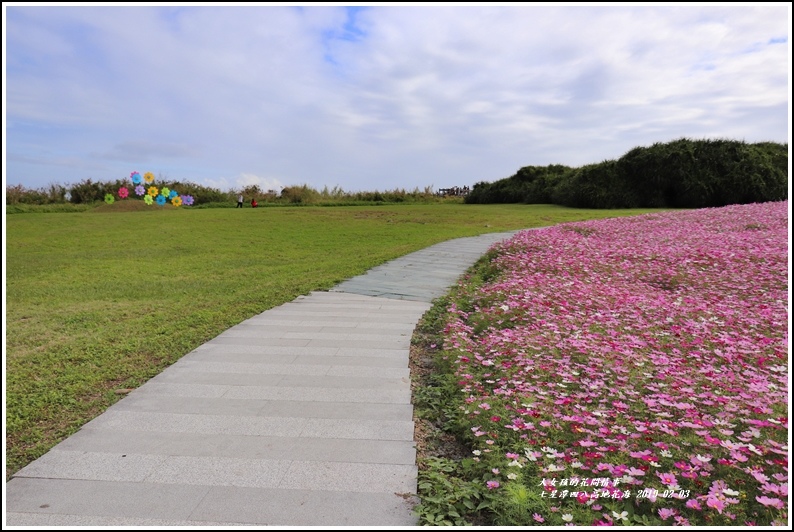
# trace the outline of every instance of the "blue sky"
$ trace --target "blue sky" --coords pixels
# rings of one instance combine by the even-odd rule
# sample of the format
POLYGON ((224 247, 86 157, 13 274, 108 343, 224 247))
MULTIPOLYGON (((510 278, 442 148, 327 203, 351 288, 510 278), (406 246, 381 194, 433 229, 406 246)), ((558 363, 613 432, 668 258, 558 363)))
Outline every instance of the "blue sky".
POLYGON ((92 180, 116 180, 136 171, 228 189, 257 183, 265 189, 304 184, 355 191, 461 186, 508 177, 522 166, 556 164, 576 166, 618 158, 632 148, 684 137, 786 142, 790 141, 791 7, 789 3, 628 6, 547 6, 526 4, 351 7, 328 5, 301 7, 262 4, 255 6, 38 6, 5 3, 4 10, 4 181, 33 188, 92 180))

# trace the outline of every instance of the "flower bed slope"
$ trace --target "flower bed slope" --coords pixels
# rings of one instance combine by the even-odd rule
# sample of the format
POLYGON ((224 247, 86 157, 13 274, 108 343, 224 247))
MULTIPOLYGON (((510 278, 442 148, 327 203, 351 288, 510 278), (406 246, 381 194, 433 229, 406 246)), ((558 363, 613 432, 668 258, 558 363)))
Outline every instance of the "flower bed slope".
POLYGON ((445 334, 445 356, 453 365, 462 395, 461 417, 486 484, 494 497, 498 524, 543 524, 783 525, 788 517, 788 414, 787 201, 566 224, 522 233, 492 249, 483 284, 460 287, 445 334))

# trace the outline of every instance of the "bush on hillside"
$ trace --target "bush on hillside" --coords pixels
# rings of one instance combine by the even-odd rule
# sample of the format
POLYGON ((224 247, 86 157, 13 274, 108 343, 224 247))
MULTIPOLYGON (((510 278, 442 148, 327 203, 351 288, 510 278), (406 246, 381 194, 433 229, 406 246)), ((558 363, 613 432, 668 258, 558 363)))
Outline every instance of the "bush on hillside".
POLYGON ((571 207, 592 208, 633 208, 648 207, 697 208, 785 200, 788 196, 788 145, 770 142, 748 144, 742 141, 726 140, 693 140, 684 138, 675 141, 634 148, 616 161, 612 160, 573 169, 558 165, 543 167, 524 167, 511 177, 491 183, 477 183, 466 199, 466 203, 554 203, 571 207))

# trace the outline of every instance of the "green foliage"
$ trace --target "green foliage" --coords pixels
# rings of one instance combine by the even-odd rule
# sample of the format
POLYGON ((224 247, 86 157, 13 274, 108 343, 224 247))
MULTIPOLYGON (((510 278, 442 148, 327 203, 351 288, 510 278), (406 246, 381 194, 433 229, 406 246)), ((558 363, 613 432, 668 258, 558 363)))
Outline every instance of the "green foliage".
POLYGON ((553 202, 551 192, 558 182, 573 169, 562 165, 550 165, 546 167, 527 166, 522 168, 512 177, 500 180, 492 184, 482 182, 475 184, 465 200, 466 203, 513 203, 544 204, 553 202))
POLYGON ((71 186, 68 191, 71 198, 69 201, 76 204, 83 204, 104 201, 105 193, 115 194, 119 186, 122 186, 121 181, 114 182, 95 182, 89 178, 71 186), (114 189, 114 183, 118 185, 114 189))
MULTIPOLYGON (((208 204, 214 202, 223 203, 227 203, 231 202, 231 198, 225 193, 215 188, 210 187, 190 182, 180 181, 162 181, 169 189, 178 191, 179 195, 191 195, 194 199, 194 205, 208 204)), ((236 206, 236 198, 234 200, 236 206)))
POLYGON ((6 205, 12 205, 22 204, 33 205, 47 205, 51 204, 64 203, 67 190, 64 186, 56 184, 51 184, 46 187, 35 189, 27 189, 21 185, 6 186, 6 205))
POLYGON ((466 199, 466 203, 551 203, 581 208, 697 208, 782 200, 788 198, 788 145, 771 142, 749 144, 742 141, 720 139, 712 140, 694 140, 684 138, 666 143, 657 143, 649 147, 636 147, 616 161, 610 160, 573 169, 558 165, 522 168, 514 176, 491 183, 477 183, 466 199))
POLYGON ((470 519, 491 506, 491 497, 483 482, 478 482, 468 479, 470 460, 455 461, 443 458, 429 457, 420 464, 417 489, 421 502, 414 509, 421 525, 471 526, 470 519))

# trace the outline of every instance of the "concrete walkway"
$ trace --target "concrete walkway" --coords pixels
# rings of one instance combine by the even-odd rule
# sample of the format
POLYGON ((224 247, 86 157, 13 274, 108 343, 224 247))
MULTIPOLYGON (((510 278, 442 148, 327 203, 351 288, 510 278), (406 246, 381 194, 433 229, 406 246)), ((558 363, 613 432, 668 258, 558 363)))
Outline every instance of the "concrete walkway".
POLYGON ((442 243, 393 261, 340 284, 330 292, 316 292, 253 317, 194 350, 22 470, 6 484, 6 526, 150 526, 251 525, 294 526, 409 526, 418 523, 411 512, 417 481, 408 359, 412 330, 433 299, 446 293, 455 280, 496 242, 509 237, 512 233, 496 233, 442 243))

